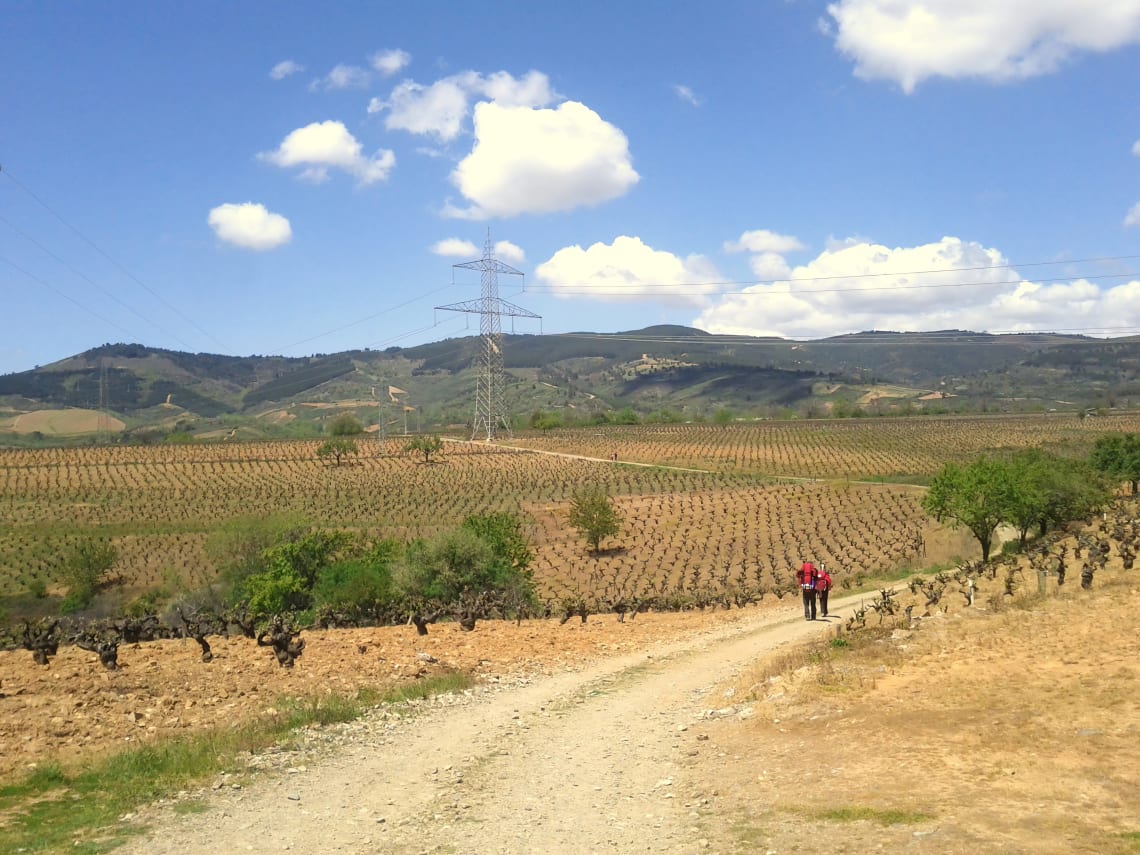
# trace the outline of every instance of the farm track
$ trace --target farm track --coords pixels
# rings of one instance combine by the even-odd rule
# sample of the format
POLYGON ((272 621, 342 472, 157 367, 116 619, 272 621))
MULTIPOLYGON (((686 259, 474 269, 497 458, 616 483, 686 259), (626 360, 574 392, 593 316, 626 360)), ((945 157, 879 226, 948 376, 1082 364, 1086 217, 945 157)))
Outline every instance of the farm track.
MULTIPOLYGON (((168 814, 143 816, 141 820, 156 823, 151 833, 118 851, 148 855, 241 851, 374 853, 685 852, 705 851, 703 823, 716 821, 716 795, 696 790, 686 780, 686 765, 701 745, 687 728, 708 716, 746 717, 748 707, 735 707, 715 690, 757 659, 785 644, 821 634, 829 622, 803 622, 797 603, 787 608, 761 611, 744 621, 593 665, 581 671, 558 674, 471 700, 463 706, 440 706, 392 725, 390 719, 368 719, 348 725, 343 750, 309 760, 293 758, 292 774, 275 775, 238 790, 223 786, 207 794, 209 806, 205 813, 176 818, 168 814)), ((856 600, 838 600, 833 621, 856 600)))

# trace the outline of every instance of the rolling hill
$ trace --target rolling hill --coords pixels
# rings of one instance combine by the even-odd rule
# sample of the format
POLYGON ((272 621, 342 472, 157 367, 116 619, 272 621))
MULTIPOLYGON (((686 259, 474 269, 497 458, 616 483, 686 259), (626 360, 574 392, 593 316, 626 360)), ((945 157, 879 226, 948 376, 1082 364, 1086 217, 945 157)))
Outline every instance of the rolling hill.
MULTIPOLYGON (((621 417, 693 420, 728 412, 737 418, 906 413, 918 410, 1013 411, 1128 406, 1140 392, 1140 340, 1041 334, 991 335, 952 330, 929 333, 867 332, 812 341, 714 335, 689 327, 665 325, 612 334, 505 335, 504 356, 510 410, 524 418, 537 411, 560 413, 565 420, 621 417)), ((380 417, 403 428, 410 417, 416 430, 460 427, 470 419, 481 339, 471 335, 407 348, 350 351, 304 357, 197 355, 132 344, 107 344, 32 370, 0 376, 0 434, 27 435, 29 425, 84 425, 71 433, 90 433, 91 419, 20 419, 29 413, 50 410, 80 410, 104 413, 103 430, 116 417, 132 432, 233 433, 251 436, 314 433, 331 411, 350 410, 374 426, 380 417)), ((66 437, 68 429, 37 431, 37 438, 66 437)))

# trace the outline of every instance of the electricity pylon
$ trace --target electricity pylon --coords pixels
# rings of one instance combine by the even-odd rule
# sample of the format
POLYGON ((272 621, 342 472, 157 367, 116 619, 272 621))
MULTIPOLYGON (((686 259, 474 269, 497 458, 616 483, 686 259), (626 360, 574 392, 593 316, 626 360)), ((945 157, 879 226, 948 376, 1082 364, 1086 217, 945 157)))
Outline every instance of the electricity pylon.
POLYGON ((479 314, 482 349, 477 372, 475 411, 472 439, 484 436, 488 442, 493 440, 499 428, 511 437, 511 426, 504 395, 505 379, 501 325, 501 316, 535 318, 542 316, 498 298, 498 277, 499 273, 522 276, 522 272, 494 258, 494 249, 488 228, 482 259, 453 265, 454 268, 481 270, 481 299, 434 307, 441 310, 479 314))

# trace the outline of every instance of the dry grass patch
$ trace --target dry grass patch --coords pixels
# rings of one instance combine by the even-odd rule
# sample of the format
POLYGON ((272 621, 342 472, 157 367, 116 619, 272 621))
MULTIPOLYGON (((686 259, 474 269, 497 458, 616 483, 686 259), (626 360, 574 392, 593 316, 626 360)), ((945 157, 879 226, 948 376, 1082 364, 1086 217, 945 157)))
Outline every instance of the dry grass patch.
POLYGON ((742 676, 738 691, 753 696, 755 716, 743 723, 709 725, 708 734, 720 756, 739 758, 715 768, 697 765, 694 775, 716 774, 719 787, 741 817, 764 829, 764 847, 778 851, 803 848, 808 828, 833 851, 853 852, 921 846, 923 852, 1135 852, 1140 811, 1140 666, 1134 616, 1140 604, 1140 575, 1119 571, 1098 575, 1096 591, 1071 590, 1051 598, 1024 597, 997 613, 981 608, 936 614, 910 629, 888 619, 884 628, 803 648, 742 676))

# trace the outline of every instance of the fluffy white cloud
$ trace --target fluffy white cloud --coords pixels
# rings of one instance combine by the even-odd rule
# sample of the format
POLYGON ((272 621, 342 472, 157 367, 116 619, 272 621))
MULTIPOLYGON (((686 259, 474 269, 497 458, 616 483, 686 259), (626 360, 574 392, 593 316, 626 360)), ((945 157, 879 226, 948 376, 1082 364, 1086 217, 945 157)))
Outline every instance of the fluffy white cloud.
POLYGON ((794 236, 782 235, 766 229, 762 229, 743 232, 738 240, 724 242, 724 248, 726 252, 776 253, 780 255, 804 249, 804 245, 794 236))
POLYGON ((270 78, 274 80, 279 80, 304 70, 304 66, 290 59, 277 63, 270 71, 270 78))
POLYGON ((481 256, 480 250, 470 241, 454 237, 438 241, 431 248, 431 253, 446 257, 454 257, 475 259, 481 256))
POLYGON ((690 87, 686 85, 677 84, 673 87, 675 93, 679 99, 695 107, 699 107, 701 102, 690 87))
MULTIPOLYGON (((473 260, 481 258, 484 250, 468 240, 457 238, 448 238, 439 241, 432 246, 431 250, 434 254, 447 257, 455 257, 473 260)), ((525 253, 521 248, 509 241, 501 240, 494 245, 493 251, 496 258, 510 264, 517 264, 525 262, 525 253)))
POLYGON ((852 243, 837 242, 806 265, 795 267, 783 281, 749 287, 741 292, 723 296, 693 321, 693 325, 714 333, 816 338, 865 330, 918 331, 955 328, 977 331, 1100 330, 1114 323, 1140 323, 1140 281, 1103 290, 1083 278, 1068 283, 1042 284, 1023 280, 998 250, 947 236, 938 242, 914 247, 890 248, 864 241, 852 243))
POLYGON ((387 178, 395 163, 393 151, 380 149, 371 157, 363 155, 361 143, 338 121, 328 120, 323 122, 313 123, 290 132, 275 151, 258 154, 258 158, 284 168, 299 166, 307 167, 301 174, 302 178, 316 182, 326 180, 328 167, 338 168, 356 177, 361 184, 370 184, 387 178))
POLYGON ((525 252, 521 248, 509 241, 503 240, 496 242, 494 247, 495 257, 498 259, 510 264, 520 264, 525 262, 525 252))
POLYGON ((407 66, 411 60, 411 56, 408 52, 398 49, 391 49, 378 52, 371 59, 371 67, 385 77, 392 76, 407 66))
POLYGON ((226 203, 213 208, 208 214, 208 224, 220 240, 238 247, 260 251, 270 250, 288 243, 292 236, 290 223, 284 216, 270 212, 262 204, 247 202, 242 204, 226 203))
POLYGON ((715 292, 718 286, 709 283, 719 280, 718 272, 709 260, 699 254, 683 258, 666 251, 656 250, 644 243, 639 237, 619 236, 610 244, 596 243, 585 249, 578 245, 562 248, 535 269, 536 279, 549 287, 556 296, 579 299, 583 297, 606 301, 653 300, 672 305, 701 305, 707 302, 706 295, 715 292))
POLYGON ((1133 155, 1140 157, 1140 140, 1137 140, 1133 145, 1131 149, 1133 155))
POLYGON ((320 89, 331 90, 336 90, 354 88, 365 88, 369 83, 371 78, 367 70, 358 66, 343 64, 338 64, 324 77, 313 81, 309 87, 315 91, 320 89))
POLYGON ((1126 227, 1140 227, 1140 201, 1131 208, 1124 219, 1123 224, 1126 227))
POLYGON ((402 130, 418 134, 431 134, 444 141, 455 139, 461 132, 473 100, 485 98, 505 106, 542 107, 557 99, 546 75, 532 70, 519 80, 503 70, 486 76, 474 71, 467 71, 441 79, 429 85, 406 80, 397 85, 386 100, 373 97, 368 107, 369 114, 388 110, 385 125, 388 129, 402 130))
POLYGON ((446 79, 427 86, 408 80, 401 83, 393 90, 386 102, 374 97, 368 105, 368 113, 375 113, 387 109, 389 113, 384 121, 388 129, 402 130, 417 134, 433 134, 445 142, 453 139, 460 133, 463 121, 468 112, 468 93, 451 79, 446 79))
POLYGON ((479 103, 474 112, 475 143, 472 152, 460 162, 451 175, 452 182, 472 205, 466 209, 449 208, 445 213, 464 218, 508 217, 526 213, 547 213, 598 204, 624 195, 640 178, 632 167, 626 135, 581 103, 568 101, 553 109, 533 109, 523 106, 510 107, 490 102, 479 103))
POLYGON ((762 252, 752 256, 749 261, 751 270, 756 279, 762 282, 767 281, 772 281, 789 277, 791 273, 791 268, 784 256, 775 252, 762 252))
POLYGON ((937 76, 953 78, 973 77, 996 81, 1024 79, 1054 71, 1076 51, 1107 51, 1140 41, 1140 0, 956 0, 838 0, 827 7, 833 21, 836 47, 855 62, 855 73, 862 78, 894 80, 909 94, 922 80, 937 76))

